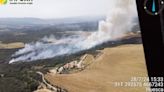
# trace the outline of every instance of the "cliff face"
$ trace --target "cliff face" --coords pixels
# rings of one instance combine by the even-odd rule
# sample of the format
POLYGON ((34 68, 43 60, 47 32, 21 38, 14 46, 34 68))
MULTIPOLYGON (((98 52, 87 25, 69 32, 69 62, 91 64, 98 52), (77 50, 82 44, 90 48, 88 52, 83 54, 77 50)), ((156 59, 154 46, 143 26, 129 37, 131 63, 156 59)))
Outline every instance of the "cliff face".
POLYGON ((114 86, 114 82, 128 82, 130 81, 132 77, 146 77, 147 75, 147 71, 144 57, 143 46, 141 45, 133 45, 129 44, 127 45, 123 45, 110 48, 106 48, 102 50, 101 49, 101 54, 99 56, 95 58, 91 55, 90 55, 83 61, 88 62, 90 62, 92 60, 93 63, 88 66, 82 71, 77 73, 69 74, 61 74, 55 75, 51 73, 46 74, 45 77, 51 84, 58 85, 58 86, 68 90, 68 92, 145 92, 145 88, 143 87, 116 87, 114 86))

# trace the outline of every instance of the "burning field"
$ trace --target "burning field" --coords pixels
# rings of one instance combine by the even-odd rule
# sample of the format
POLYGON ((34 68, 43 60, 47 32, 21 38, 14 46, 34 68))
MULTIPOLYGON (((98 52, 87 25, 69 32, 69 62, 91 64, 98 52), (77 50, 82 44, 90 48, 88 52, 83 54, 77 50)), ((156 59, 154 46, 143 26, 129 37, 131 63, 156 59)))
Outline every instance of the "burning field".
POLYGON ((137 20, 137 13, 136 8, 135 1, 131 0, 127 0, 123 1, 119 0, 118 1, 115 8, 113 9, 111 15, 106 17, 106 19, 99 22, 99 24, 98 31, 96 31, 89 34, 91 35, 84 35, 82 34, 78 35, 74 35, 67 37, 65 37, 58 39, 54 36, 52 35, 49 37, 45 37, 36 42, 25 44, 25 46, 24 48, 19 50, 12 55, 13 59, 10 60, 9 63, 20 62, 18 61, 27 62, 43 59, 47 59, 62 55, 71 54, 85 50, 90 49, 98 45, 108 41, 117 41, 117 39, 122 37, 123 36, 127 33, 131 32, 133 27, 138 24, 137 20))
POLYGON ((5 22, 0 22, 0 60, 0 83, 5 84, 0 86, 0 91, 5 92, 31 92, 37 89, 39 90, 35 92, 40 92, 40 90, 51 92, 52 90, 56 92, 66 92, 61 90, 65 89, 69 92, 142 92, 146 89, 142 87, 131 88, 117 87, 114 86, 114 82, 125 82, 130 80, 130 78, 134 76, 139 77, 146 77, 147 75, 143 49, 138 19, 136 8, 135 0, 117 0, 115 7, 111 10, 109 15, 105 17, 91 20, 90 21, 88 17, 84 19, 76 19, 79 20, 75 22, 69 21, 72 19, 54 20, 45 20, 32 18, 22 19, 13 19, 11 18, 9 22, 4 19, 1 20, 5 22), (2 24, 6 22, 6 25, 2 24), (12 84, 9 87, 8 84, 12 84), (48 89, 47 85, 50 86, 48 89), (36 74, 39 73, 40 75, 36 74), (19 83, 16 85, 14 84, 19 83))

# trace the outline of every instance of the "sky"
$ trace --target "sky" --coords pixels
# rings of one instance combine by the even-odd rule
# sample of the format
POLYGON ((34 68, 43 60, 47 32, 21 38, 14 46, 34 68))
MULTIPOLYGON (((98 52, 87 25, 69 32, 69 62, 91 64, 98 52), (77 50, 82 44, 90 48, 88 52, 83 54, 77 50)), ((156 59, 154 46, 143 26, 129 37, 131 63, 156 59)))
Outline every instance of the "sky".
POLYGON ((99 16, 103 15, 103 16, 108 14, 113 7, 116 0, 33 0, 33 4, 31 5, 14 5, 8 4, 4 5, 0 5, 0 18, 15 17, 19 18, 26 17, 43 18, 48 19, 65 18, 69 17, 86 16, 99 16))

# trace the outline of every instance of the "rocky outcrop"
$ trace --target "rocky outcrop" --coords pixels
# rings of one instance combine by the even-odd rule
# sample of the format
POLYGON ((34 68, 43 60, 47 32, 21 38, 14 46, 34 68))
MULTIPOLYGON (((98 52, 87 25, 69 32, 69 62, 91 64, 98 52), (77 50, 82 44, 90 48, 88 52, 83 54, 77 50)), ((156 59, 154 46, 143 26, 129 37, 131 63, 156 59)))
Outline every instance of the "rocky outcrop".
MULTIPOLYGON (((86 66, 92 62, 93 62, 94 57, 91 55, 91 56, 88 54, 83 55, 80 59, 81 60, 75 60, 65 64, 62 66, 54 68, 48 71, 53 74, 62 74, 66 72, 66 70, 68 74, 69 71, 78 70, 76 71, 80 70, 79 71, 84 69, 86 66), (88 61, 86 59, 87 57, 91 57, 93 59, 88 61)), ((99 55, 100 54, 96 55, 99 56, 99 55)))

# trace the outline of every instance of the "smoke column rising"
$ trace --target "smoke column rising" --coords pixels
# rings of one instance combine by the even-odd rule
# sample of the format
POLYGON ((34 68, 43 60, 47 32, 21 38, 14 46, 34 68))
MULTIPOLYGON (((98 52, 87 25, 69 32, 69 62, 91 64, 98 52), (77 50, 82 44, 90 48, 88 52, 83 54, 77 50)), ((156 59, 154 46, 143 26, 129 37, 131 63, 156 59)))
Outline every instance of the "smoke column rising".
POLYGON ((45 37, 39 41, 35 43, 26 44, 24 48, 19 50, 13 55, 11 55, 18 58, 14 58, 8 62, 11 63, 15 63, 13 62, 24 61, 22 62, 28 61, 32 61, 36 60, 52 58, 56 56, 64 55, 65 54, 69 54, 84 50, 89 49, 97 45, 107 41, 114 40, 116 40, 118 36, 119 37, 123 36, 125 33, 130 32, 135 23, 133 19, 137 18, 137 12, 135 0, 117 0, 116 7, 111 10, 111 12, 109 16, 107 16, 106 20, 100 21, 99 24, 99 30, 96 32, 91 33, 91 35, 87 36, 81 35, 69 36, 71 37, 63 38, 58 40, 52 35, 49 37, 45 37))

